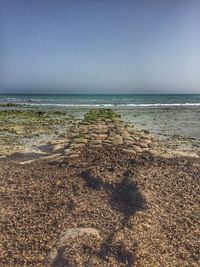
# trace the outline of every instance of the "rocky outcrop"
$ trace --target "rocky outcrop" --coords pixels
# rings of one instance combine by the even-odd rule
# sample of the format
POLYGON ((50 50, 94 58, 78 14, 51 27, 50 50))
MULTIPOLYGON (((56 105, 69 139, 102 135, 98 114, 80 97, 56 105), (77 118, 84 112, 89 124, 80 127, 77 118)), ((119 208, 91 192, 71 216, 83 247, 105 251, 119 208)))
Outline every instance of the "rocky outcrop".
POLYGON ((127 153, 136 154, 148 151, 151 151, 154 145, 154 141, 149 132, 144 130, 140 131, 135 128, 132 124, 128 124, 124 123, 120 116, 116 114, 110 110, 104 110, 100 109, 98 110, 94 110, 89 112, 85 115, 85 119, 78 124, 71 127, 67 135, 66 140, 64 139, 57 140, 52 143, 53 147, 52 151, 62 151, 63 156, 68 157, 77 157, 80 155, 80 151, 86 146, 93 148, 99 148, 103 146, 116 146, 121 149, 122 152, 127 153))

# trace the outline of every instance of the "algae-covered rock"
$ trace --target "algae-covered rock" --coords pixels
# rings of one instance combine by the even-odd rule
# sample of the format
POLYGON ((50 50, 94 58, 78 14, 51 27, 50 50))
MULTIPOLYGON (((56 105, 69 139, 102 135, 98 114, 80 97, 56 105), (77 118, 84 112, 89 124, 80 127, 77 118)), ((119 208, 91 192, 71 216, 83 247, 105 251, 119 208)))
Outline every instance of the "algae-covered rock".
POLYGON ((84 121, 88 122, 93 121, 99 121, 103 120, 107 122, 112 122, 112 121, 117 119, 118 117, 119 119, 119 115, 118 115, 111 109, 94 109, 85 114, 84 121))

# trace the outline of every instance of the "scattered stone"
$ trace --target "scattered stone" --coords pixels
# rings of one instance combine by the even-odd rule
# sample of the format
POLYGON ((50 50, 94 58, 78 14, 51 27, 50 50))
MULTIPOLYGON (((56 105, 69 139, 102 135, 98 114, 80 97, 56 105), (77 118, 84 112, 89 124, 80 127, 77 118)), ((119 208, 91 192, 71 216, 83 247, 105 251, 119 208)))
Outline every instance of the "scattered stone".
POLYGON ((148 152, 149 150, 149 148, 142 148, 142 152, 148 152))
POLYGON ((65 149, 64 152, 65 155, 70 155, 74 153, 74 150, 72 149, 65 149))
POLYGON ((101 148, 103 146, 99 144, 100 145, 96 144, 91 144, 90 147, 93 148, 101 148))
POLYGON ((82 121, 81 120, 80 125, 88 125, 90 123, 86 121, 82 121))
POLYGON ((64 144, 69 141, 69 140, 65 138, 66 139, 60 139, 51 141, 50 144, 55 145, 60 144, 64 144))
POLYGON ((102 141, 100 140, 89 140, 89 144, 92 145, 101 145, 102 143, 102 141))
POLYGON ((150 149, 149 152, 155 155, 159 155, 159 151, 155 149, 150 149))
POLYGON ((130 134, 126 131, 124 130, 121 135, 124 139, 129 139, 130 138, 130 134))
POLYGON ((17 164, 23 165, 28 164, 29 164, 37 160, 35 159, 31 159, 33 160, 22 161, 17 164))
POLYGON ((135 155, 136 153, 136 151, 132 149, 124 149, 123 147, 122 151, 126 153, 133 154, 135 155))
POLYGON ((56 153, 58 154, 53 154, 46 156, 42 157, 42 159, 52 159, 57 158, 61 156, 61 153, 56 153))
POLYGON ((131 125, 132 126, 128 125, 126 126, 125 127, 127 132, 131 134, 134 134, 135 132, 135 128, 131 125))
POLYGON ((124 143, 127 145, 133 145, 134 144, 134 140, 129 138, 130 139, 124 139, 124 143))
POLYGON ((104 140, 107 136, 107 134, 98 134, 98 136, 97 134, 95 138, 100 140, 104 140))
POLYGON ((140 142, 148 145, 152 143, 151 140, 142 138, 141 140, 140 138, 140 142))
POLYGON ((142 151, 141 147, 137 145, 133 145, 131 146, 136 152, 141 153, 142 151))
POLYGON ((112 141, 114 144, 123 144, 123 139, 121 135, 117 134, 113 134, 108 136, 108 140, 112 141))
POLYGON ((145 143, 140 143, 140 147, 143 148, 148 148, 148 145, 145 143))
POLYGON ((69 147, 69 148, 73 149, 82 148, 84 145, 85 147, 85 144, 77 143, 79 144, 73 143, 71 143, 69 147))
POLYGON ((67 144, 61 143, 60 144, 56 144, 53 148, 53 152, 56 151, 63 149, 66 145, 67 144))
POLYGON ((141 129, 143 130, 141 132, 145 134, 150 134, 150 131, 145 129, 141 129))
POLYGON ((74 152, 74 153, 69 155, 68 157, 71 158, 79 157, 80 153, 76 152, 74 152))
POLYGON ((88 140, 89 139, 83 138, 74 138, 73 141, 74 143, 79 144, 87 144, 88 140))

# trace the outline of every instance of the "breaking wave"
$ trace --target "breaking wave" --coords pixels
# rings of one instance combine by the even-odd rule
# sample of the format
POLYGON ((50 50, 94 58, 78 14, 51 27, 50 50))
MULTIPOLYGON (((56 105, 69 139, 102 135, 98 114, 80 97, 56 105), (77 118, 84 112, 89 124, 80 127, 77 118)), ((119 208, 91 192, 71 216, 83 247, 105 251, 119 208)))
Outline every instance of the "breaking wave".
POLYGON ((146 104, 147 103, 141 104, 143 103, 137 104, 133 103, 121 104, 113 104, 109 103, 101 104, 92 104, 94 103, 86 104, 79 103, 74 104, 68 103, 35 103, 26 102, 22 103, 18 103, 19 105, 38 106, 49 106, 68 107, 175 107, 194 106, 200 106, 200 103, 156 103, 150 104, 152 103, 146 104))

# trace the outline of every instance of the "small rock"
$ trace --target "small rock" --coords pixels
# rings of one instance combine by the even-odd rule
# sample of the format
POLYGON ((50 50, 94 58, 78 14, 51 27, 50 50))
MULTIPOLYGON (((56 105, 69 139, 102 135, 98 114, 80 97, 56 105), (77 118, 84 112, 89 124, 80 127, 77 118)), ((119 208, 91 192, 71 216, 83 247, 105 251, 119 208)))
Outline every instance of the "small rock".
POLYGON ((99 233, 97 229, 91 228, 71 228, 61 235, 59 239, 56 244, 55 248, 51 251, 47 257, 46 262, 46 266, 48 267, 75 266, 79 266, 77 259, 83 263, 83 266, 87 266, 88 261, 91 256, 91 253, 95 251, 96 253, 100 249, 101 245, 102 238, 101 238, 99 233), (83 249, 88 246, 88 250, 83 249))
POLYGON ((53 145, 61 144, 65 144, 65 143, 70 141, 66 138, 64 139, 54 140, 49 143, 53 145))
POLYGON ((133 139, 129 139, 131 138, 127 139, 124 139, 124 143, 127 145, 133 145, 134 143, 133 139))
POLYGON ((142 152, 148 152, 149 150, 149 148, 142 148, 142 152))
POLYGON ((107 134, 97 134, 95 138, 98 140, 104 140, 107 136, 107 134))
POLYGON ((88 140, 89 139, 83 138, 74 138, 73 141, 73 143, 80 144, 87 144, 88 140))
POLYGON ((86 121, 82 121, 81 120, 80 125, 88 125, 90 123, 86 121))
POLYGON ((73 153, 75 154, 71 154, 67 157, 72 158, 79 157, 80 155, 80 153, 73 153))
POLYGON ((65 146, 65 144, 61 143, 63 144, 56 144, 53 148, 53 152, 59 150, 63 149, 65 146))
POLYGON ((82 148, 82 147, 86 145, 82 143, 75 144, 77 143, 71 143, 69 147, 72 149, 82 148))
POLYGON ((141 153, 142 151, 141 147, 137 145, 133 145, 131 146, 136 152, 141 153))
POLYGON ((140 138, 140 142, 143 143, 147 144, 147 145, 152 143, 151 140, 142 138, 141 140, 140 138))
POLYGON ((130 134, 126 131, 124 130, 121 135, 123 135, 121 136, 125 139, 129 139, 130 138, 130 134))
POLYGON ((130 125, 132 126, 128 125, 126 125, 125 127, 127 132, 131 134, 135 133, 135 129, 134 126, 130 125))
POLYGON ((100 140, 89 140, 89 145, 101 145, 102 143, 102 141, 100 140))
POLYGON ((113 134, 109 136, 108 139, 109 140, 113 142, 111 143, 118 144, 123 144, 123 139, 121 135, 117 134, 113 134))
POLYGON ((54 154, 42 157, 42 159, 51 159, 58 158, 62 155, 59 153, 55 154, 54 154))
POLYGON ((72 149, 65 149, 64 152, 65 155, 70 155, 74 153, 74 150, 72 149))
POLYGON ((150 131, 145 129, 144 129, 140 131, 142 132, 140 133, 149 134, 150 134, 150 131))
POLYGON ((136 153, 136 151, 132 149, 122 149, 122 151, 126 153, 133 154, 135 155, 136 153))
POLYGON ((98 144, 94 145, 96 144, 91 144, 90 147, 93 148, 101 148, 102 145, 98 144))
POLYGON ((158 150, 152 149, 150 150, 149 151, 149 152, 155 155, 159 155, 159 154, 158 150))
POLYGON ((140 147, 143 148, 148 148, 148 145, 145 143, 140 143, 140 147))

